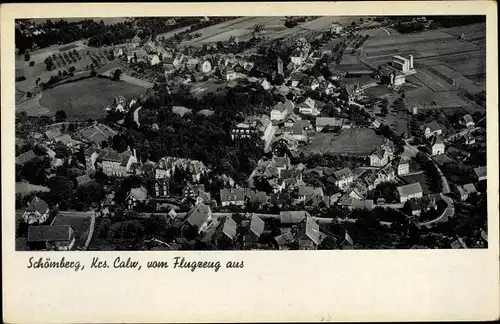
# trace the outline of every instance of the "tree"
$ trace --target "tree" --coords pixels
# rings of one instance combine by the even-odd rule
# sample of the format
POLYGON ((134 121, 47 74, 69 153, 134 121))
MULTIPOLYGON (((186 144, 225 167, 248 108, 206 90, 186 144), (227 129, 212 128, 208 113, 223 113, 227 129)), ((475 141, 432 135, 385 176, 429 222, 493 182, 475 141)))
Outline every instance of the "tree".
POLYGON ((381 113, 384 117, 385 116, 388 114, 388 108, 385 106, 384 105, 381 109, 381 113))
POLYGON ((61 122, 65 120, 66 120, 67 116, 64 110, 58 110, 55 115, 55 118, 56 122, 61 122))
POLYGON ((91 77, 93 77, 97 76, 97 72, 94 70, 92 70, 90 74, 91 77))
POLYGON ((31 92, 27 92, 26 95, 27 98, 31 98, 32 97, 32 93, 31 92))
POLYGON ((63 200, 67 200, 71 197, 74 185, 72 181, 68 178, 63 176, 54 176, 47 181, 47 185, 50 190, 50 194, 53 198, 53 202, 58 203, 63 200))
POLYGON ((112 80, 115 81, 119 81, 122 73, 122 70, 121 69, 118 69, 114 70, 114 71, 112 75, 112 80))
POLYGON ((28 52, 27 51, 24 55, 24 59, 25 61, 29 61, 30 59, 30 53, 28 52))
POLYGON ((35 63, 34 61, 30 61, 29 66, 32 67, 36 64, 35 63))
POLYGON ((85 207, 89 207, 94 203, 98 203, 104 199, 105 195, 105 191, 103 186, 95 181, 91 182, 78 188, 76 194, 76 198, 83 203, 85 207))
POLYGON ((256 24, 254 27, 253 31, 255 32, 253 33, 259 33, 263 31, 264 30, 264 26, 261 24, 256 24))

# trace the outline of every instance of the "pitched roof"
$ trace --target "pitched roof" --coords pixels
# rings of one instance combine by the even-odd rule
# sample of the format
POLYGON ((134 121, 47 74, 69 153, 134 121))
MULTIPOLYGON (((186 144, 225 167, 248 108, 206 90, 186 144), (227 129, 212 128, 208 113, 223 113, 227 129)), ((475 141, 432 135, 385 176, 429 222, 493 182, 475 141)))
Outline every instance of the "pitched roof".
POLYGON ((31 150, 21 154, 16 157, 16 164, 24 164, 29 161, 37 157, 37 155, 31 150))
POLYGON ((25 211, 28 212, 38 212, 43 215, 43 214, 49 210, 49 207, 47 203, 43 200, 36 196, 31 199, 31 200, 25 211))
POLYGON ((431 132, 435 132, 439 130, 442 130, 442 128, 437 122, 433 121, 432 122, 425 124, 421 126, 422 130, 426 131, 424 130, 428 128, 429 128, 431 132))
POLYGON ((433 136, 431 143, 431 145, 441 144, 445 144, 444 143, 442 139, 441 136, 433 136))
POLYGON ((463 189, 468 193, 473 193, 477 192, 476 188, 475 188, 474 184, 470 183, 463 185, 463 189))
POLYGON ((84 175, 76 177, 76 178, 78 185, 81 185, 89 182, 92 181, 90 177, 86 174, 84 174, 84 175))
POLYGON ((235 221, 230 217, 226 217, 223 224, 222 231, 225 235, 231 239, 235 239, 234 238, 236 235, 237 229, 237 225, 235 221))
POLYGON ((206 204, 201 203, 192 208, 187 214, 187 216, 186 221, 191 225, 200 228, 203 224, 206 220, 207 221, 210 216, 211 211, 209 206, 205 205, 206 204))
POLYGON ((148 193, 146 188, 142 187, 138 187, 140 188, 132 188, 130 191, 130 196, 134 198, 139 201, 145 201, 147 198, 148 193))
POLYGON ((51 128, 45 132, 46 137, 50 139, 52 139, 56 137, 61 135, 61 132, 59 128, 51 128))
POLYGON ((63 134, 61 135, 56 137, 53 139, 57 142, 62 142, 63 144, 68 145, 72 140, 71 136, 68 134, 63 134))
POLYGON ((349 177, 353 175, 351 170, 348 168, 343 168, 343 169, 336 171, 333 173, 337 180, 342 180, 349 177))
POLYGON ((383 158, 386 152, 387 151, 381 148, 379 148, 375 150, 372 154, 372 155, 376 155, 377 156, 381 159, 383 158))
POLYGON ((486 166, 479 166, 481 167, 474 168, 474 171, 477 177, 479 178, 486 177, 486 170, 487 172, 486 166))
POLYGON ((28 239, 27 237, 28 242, 44 242, 65 241, 69 241, 71 238, 71 233, 74 231, 70 225, 55 225, 53 226, 29 226, 28 231, 28 239))
POLYGON ((299 240, 303 238, 305 236, 311 240, 317 245, 320 243, 320 238, 319 225, 311 218, 313 217, 307 217, 305 221, 301 226, 295 237, 295 240, 299 240))
POLYGON ((397 190, 400 196, 400 197, 404 197, 410 195, 420 192, 422 192, 422 188, 419 182, 414 182, 416 183, 413 183, 397 187, 397 190))
POLYGON ((286 232, 282 234, 275 237, 277 244, 281 246, 293 243, 293 238, 294 240, 293 234, 290 232, 286 232))
POLYGON ((342 119, 335 118, 329 117, 317 117, 316 120, 316 126, 334 126, 332 127, 341 126, 342 124, 342 119))
POLYGON ((244 201, 245 199, 245 189, 243 188, 226 189, 228 188, 220 190, 220 194, 221 202, 227 202, 244 201))
POLYGON ((352 203, 352 209, 361 209, 372 210, 373 208, 374 203, 373 200, 359 200, 355 199, 352 203))
POLYGON ((250 224, 250 228, 249 230, 255 234, 258 238, 263 233, 265 224, 263 220, 259 217, 254 215, 255 216, 252 216, 250 224))
POLYGON ((188 108, 181 106, 173 106, 172 108, 172 112, 182 117, 187 114, 190 113, 191 113, 192 110, 188 108))
POLYGON ((281 211, 280 214, 280 222, 284 224, 297 224, 304 220, 310 214, 306 211, 281 211))
POLYGON ((473 119, 471 115, 469 114, 467 114, 463 116, 464 121, 467 123, 473 123, 473 119))

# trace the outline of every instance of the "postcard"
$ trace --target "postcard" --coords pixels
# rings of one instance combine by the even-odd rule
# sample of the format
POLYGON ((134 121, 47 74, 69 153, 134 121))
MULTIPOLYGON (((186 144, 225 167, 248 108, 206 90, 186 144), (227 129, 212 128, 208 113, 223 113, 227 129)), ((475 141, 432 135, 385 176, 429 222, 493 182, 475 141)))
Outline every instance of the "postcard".
POLYGON ((483 320, 499 319, 498 123, 497 34, 496 3, 487 1, 387 1, 323 3, 23 4, 2 5, 2 205, 4 320, 10 323, 313 321, 483 320))

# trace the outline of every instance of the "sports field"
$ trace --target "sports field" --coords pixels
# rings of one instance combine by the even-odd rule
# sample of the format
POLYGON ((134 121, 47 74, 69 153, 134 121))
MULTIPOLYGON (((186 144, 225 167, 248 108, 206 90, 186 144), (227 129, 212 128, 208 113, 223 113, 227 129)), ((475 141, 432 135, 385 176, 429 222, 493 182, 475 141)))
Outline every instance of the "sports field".
POLYGON ((352 129, 347 129, 339 135, 336 135, 332 133, 316 133, 308 145, 301 150, 305 155, 320 154, 336 154, 359 155, 367 155, 371 153, 383 143, 384 137, 377 135, 373 129, 365 128, 354 128, 352 129))

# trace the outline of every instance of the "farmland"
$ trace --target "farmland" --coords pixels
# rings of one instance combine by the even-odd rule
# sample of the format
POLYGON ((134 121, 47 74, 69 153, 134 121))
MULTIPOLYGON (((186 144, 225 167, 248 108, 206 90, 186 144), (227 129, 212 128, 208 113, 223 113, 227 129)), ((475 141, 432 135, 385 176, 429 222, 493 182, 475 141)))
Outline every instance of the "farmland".
POLYGON ((311 139, 310 143, 302 149, 302 152, 307 155, 316 154, 342 154, 363 155, 367 155, 371 153, 383 143, 383 137, 376 134, 374 130, 365 128, 356 128, 354 129, 349 129, 338 135, 330 133, 318 133, 313 137, 311 139))
POLYGON ((113 97, 121 95, 130 98, 143 94, 145 90, 144 88, 121 81, 117 82, 102 78, 93 78, 65 84, 44 91, 40 100, 41 105, 48 108, 54 113, 59 109, 65 110, 68 118, 85 120, 90 118, 97 119, 101 118, 105 116, 104 108, 113 102, 113 97))

